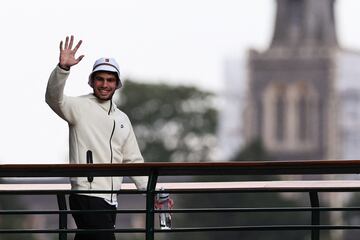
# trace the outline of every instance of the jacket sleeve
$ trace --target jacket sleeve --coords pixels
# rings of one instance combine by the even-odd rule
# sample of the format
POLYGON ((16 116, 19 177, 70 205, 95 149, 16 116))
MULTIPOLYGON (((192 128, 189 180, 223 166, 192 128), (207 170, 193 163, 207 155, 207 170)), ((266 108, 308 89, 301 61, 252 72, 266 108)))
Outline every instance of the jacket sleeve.
MULTIPOLYGON (((130 132, 127 138, 123 148, 123 155, 124 157, 123 162, 126 163, 142 163, 145 161, 144 160, 141 153, 132 127, 130 127, 130 132)), ((145 190, 147 186, 148 177, 146 176, 134 176, 130 178, 132 179, 133 183, 134 182, 138 190, 145 190)), ((131 126, 131 122, 130 125, 131 126)))
POLYGON ((45 99, 46 102, 54 112, 70 124, 74 124, 77 110, 75 102, 76 102, 75 98, 65 96, 64 93, 65 84, 70 72, 62 69, 58 66, 53 70, 50 76, 48 82, 46 90, 45 99))

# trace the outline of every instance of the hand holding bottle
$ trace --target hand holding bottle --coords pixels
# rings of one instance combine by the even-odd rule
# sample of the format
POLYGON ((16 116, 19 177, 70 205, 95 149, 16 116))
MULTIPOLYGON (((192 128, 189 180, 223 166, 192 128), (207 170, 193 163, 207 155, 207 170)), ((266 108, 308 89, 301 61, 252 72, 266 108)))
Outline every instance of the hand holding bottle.
MULTIPOLYGON (((161 210, 167 210, 172 209, 174 205, 174 201, 169 197, 169 193, 164 192, 160 192, 159 194, 158 192, 155 202, 155 208, 161 210)), ((163 229, 171 229, 171 225, 172 217, 170 212, 163 212, 159 213, 160 228, 163 229)), ((163 191, 163 189, 159 189, 162 191, 163 191)))

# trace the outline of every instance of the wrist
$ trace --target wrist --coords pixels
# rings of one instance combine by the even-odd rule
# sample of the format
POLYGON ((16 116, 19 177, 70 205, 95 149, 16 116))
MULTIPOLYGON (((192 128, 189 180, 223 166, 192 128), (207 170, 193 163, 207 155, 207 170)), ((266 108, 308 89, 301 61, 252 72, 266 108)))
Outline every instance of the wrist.
POLYGON ((67 66, 61 65, 59 62, 58 66, 62 69, 66 71, 69 71, 70 70, 70 66, 67 66))

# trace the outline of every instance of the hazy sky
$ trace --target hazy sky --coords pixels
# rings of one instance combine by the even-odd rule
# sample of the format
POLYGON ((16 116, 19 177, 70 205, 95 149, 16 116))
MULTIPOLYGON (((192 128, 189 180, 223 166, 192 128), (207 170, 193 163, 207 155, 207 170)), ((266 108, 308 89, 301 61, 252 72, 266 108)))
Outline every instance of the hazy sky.
MULTIPOLYGON (((0 130, 0 163, 64 163, 67 159, 67 124, 57 117, 44 102, 44 95, 48 76, 58 61, 58 42, 67 35, 73 34, 84 42, 78 53, 86 55, 79 65, 74 67, 65 90, 67 95, 78 95, 87 93, 91 90, 87 84, 87 78, 95 59, 104 56, 115 57, 120 65, 122 77, 128 77, 143 81, 162 82, 174 84, 190 84, 219 93, 223 87, 223 63, 226 58, 243 57, 248 48, 265 49, 271 40, 275 6, 275 0, 150 0, 104 0, 100 1, 84 0, 47 1, 41 0, 13 0, 0 3, 0 22, 1 28, 0 61, 2 88, 0 106, 2 110, 0 130)), ((340 43, 347 48, 360 49, 360 30, 357 26, 360 19, 360 0, 338 0, 336 12, 338 32, 340 43)))

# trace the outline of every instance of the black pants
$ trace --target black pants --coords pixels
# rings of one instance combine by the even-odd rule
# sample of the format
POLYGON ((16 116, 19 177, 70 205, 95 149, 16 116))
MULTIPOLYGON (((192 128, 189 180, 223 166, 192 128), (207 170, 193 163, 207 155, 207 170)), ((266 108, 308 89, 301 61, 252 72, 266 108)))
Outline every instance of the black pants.
MULTIPOLYGON (((72 214, 78 229, 114 229, 116 217, 116 213, 76 213, 72 214)), ((97 197, 88 196, 75 194, 71 194, 69 197, 70 210, 116 210, 116 206, 111 205, 107 203, 104 199, 97 197)), ((115 234, 112 232, 93 232, 89 233, 76 233, 74 240, 115 240, 115 234)))

